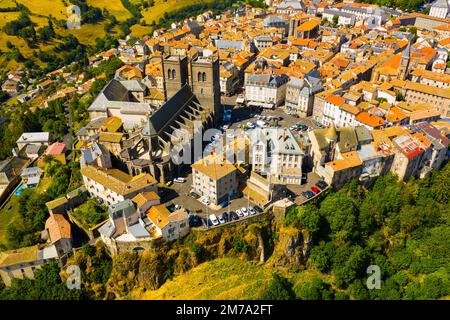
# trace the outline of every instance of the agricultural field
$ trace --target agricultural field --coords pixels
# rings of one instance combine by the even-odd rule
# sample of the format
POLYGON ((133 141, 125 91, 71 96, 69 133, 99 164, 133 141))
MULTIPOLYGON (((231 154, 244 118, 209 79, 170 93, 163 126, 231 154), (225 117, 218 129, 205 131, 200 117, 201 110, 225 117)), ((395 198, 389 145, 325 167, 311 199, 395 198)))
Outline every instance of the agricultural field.
POLYGON ((124 7, 121 1, 122 0, 88 0, 87 2, 90 6, 97 7, 102 9, 106 8, 110 14, 114 15, 118 21, 123 21, 131 17, 131 15, 129 11, 124 7))
POLYGON ((15 7, 15 4, 13 0, 0 0, 0 8, 6 8, 15 7))
POLYGON ((147 24, 151 24, 154 20, 157 23, 159 19, 163 16, 165 12, 168 12, 178 10, 184 7, 200 3, 210 3, 215 1, 213 0, 155 0, 155 5, 146 9, 142 10, 143 19, 147 24))
POLYGON ((28 8, 33 15, 38 16, 47 17, 51 16, 57 19, 66 19, 67 15, 67 10, 65 5, 62 0, 37 0, 39 1, 34 0, 30 1, 31 0, 17 0, 18 4, 22 4, 28 8))

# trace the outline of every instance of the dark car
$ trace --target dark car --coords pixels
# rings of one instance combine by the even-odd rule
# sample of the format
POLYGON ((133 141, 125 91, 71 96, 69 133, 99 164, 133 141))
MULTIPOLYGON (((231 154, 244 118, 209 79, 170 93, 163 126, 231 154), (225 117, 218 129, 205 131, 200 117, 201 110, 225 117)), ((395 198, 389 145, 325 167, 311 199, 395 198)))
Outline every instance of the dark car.
POLYGON ((222 216, 225 221, 226 222, 230 221, 230 217, 228 213, 226 211, 222 216))
POLYGON ((237 220, 239 219, 239 216, 233 211, 231 211, 230 214, 230 221, 237 220))
POLYGON ((315 193, 316 194, 320 193, 320 189, 314 186, 311 188, 311 191, 315 193))
POLYGON ((191 215, 190 217, 189 215, 189 223, 190 227, 198 227, 202 225, 202 220, 199 216, 195 215, 191 215))
POLYGON ((323 181, 320 181, 316 183, 316 186, 322 190, 326 189, 328 186, 328 184, 327 183, 323 181))
POLYGON ((305 198, 309 199, 313 197, 314 195, 315 194, 311 191, 309 190, 302 193, 302 194, 305 198))
POLYGON ((196 192, 190 192, 190 194, 189 194, 192 198, 196 199, 200 198, 200 194, 199 196, 196 192))
POLYGON ((258 206, 254 206, 254 209, 258 212, 262 213, 263 211, 263 209, 258 206))

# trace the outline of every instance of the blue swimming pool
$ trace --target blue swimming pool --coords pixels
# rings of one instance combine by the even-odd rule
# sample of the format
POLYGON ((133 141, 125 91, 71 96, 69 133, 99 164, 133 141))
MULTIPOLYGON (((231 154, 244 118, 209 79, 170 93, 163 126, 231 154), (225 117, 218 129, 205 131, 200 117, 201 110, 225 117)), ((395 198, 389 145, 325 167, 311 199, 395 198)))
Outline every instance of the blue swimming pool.
POLYGON ((22 191, 25 187, 25 184, 22 183, 16 190, 14 194, 17 196, 20 196, 22 192, 22 191))

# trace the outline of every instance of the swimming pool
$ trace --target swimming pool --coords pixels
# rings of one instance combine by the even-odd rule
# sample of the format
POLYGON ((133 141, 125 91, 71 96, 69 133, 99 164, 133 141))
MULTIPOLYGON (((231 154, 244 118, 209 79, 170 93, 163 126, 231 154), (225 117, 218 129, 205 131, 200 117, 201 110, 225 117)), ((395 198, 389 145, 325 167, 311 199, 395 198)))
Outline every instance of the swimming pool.
POLYGON ((22 183, 16 190, 14 193, 14 195, 19 196, 21 195, 22 191, 25 187, 25 184, 22 183))

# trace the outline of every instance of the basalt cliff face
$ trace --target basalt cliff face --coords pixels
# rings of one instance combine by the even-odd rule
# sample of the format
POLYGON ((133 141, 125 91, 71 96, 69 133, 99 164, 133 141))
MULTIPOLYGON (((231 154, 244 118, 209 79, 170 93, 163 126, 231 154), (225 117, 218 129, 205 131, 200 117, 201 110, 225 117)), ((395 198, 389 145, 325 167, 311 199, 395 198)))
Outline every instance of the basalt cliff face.
POLYGON ((209 230, 194 230, 184 239, 156 247, 140 253, 123 253, 114 258, 113 269, 107 285, 107 291, 116 298, 127 296, 131 289, 156 290, 169 279, 175 276, 180 275, 205 262, 220 258, 238 258, 245 261, 252 261, 266 268, 283 268, 289 271, 301 270, 305 261, 303 253, 305 236, 302 231, 291 227, 287 228, 276 224, 271 218, 267 217, 255 223, 232 225, 209 230))

